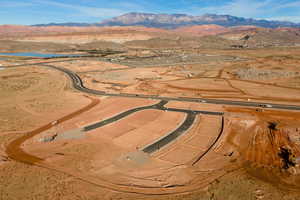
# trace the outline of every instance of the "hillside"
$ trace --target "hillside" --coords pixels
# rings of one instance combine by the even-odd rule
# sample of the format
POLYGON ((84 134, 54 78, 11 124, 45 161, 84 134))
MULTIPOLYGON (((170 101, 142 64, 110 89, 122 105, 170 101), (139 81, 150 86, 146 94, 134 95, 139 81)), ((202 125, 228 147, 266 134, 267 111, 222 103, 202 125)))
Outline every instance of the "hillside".
POLYGON ((188 33, 202 36, 207 35, 217 35, 217 34, 229 32, 231 29, 222 26, 214 25, 197 25, 193 26, 187 26, 178 28, 173 31, 183 33, 188 33))

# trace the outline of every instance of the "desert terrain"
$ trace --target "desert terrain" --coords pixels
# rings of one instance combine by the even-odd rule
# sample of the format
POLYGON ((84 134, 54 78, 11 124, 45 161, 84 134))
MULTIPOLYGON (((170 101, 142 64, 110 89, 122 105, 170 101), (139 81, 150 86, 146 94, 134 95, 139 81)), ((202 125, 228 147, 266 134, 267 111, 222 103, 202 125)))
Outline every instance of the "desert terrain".
POLYGON ((173 30, 139 27, 71 27, 24 27, 8 26, 0 34, 0 52, 13 53, 28 52, 64 54, 64 57, 21 57, 14 55, 0 55, 0 199, 6 200, 23 199, 99 199, 103 200, 118 199, 190 200, 253 199, 298 199, 300 190, 300 40, 299 29, 270 29, 247 26, 227 28, 214 25, 205 25, 179 28, 173 30))

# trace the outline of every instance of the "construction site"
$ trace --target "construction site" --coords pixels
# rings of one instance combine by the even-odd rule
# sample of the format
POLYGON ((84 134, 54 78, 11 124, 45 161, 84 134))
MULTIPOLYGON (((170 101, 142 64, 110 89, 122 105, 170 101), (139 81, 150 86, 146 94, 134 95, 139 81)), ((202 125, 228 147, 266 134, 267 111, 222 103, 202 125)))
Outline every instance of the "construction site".
MULTIPOLYGON (((112 28, 112 34, 90 35, 98 38, 100 42, 88 43, 91 39, 81 35, 72 37, 70 41, 62 41, 65 35, 18 36, 1 41, 10 55, 1 54, 0 65, 0 199, 152 199, 157 200, 178 199, 295 199, 299 198, 300 174, 300 47, 254 47, 242 49, 236 48, 239 43, 223 39, 227 34, 213 38, 204 38, 196 36, 180 36, 169 33, 154 33, 139 29, 133 33, 129 30, 115 33, 112 28), (29 42, 39 54, 18 56, 20 52, 25 52, 29 42), (56 45, 51 46, 45 40, 58 41, 56 45), (15 44, 19 50, 10 51, 15 44), (81 44, 76 46, 73 40, 81 44), (185 46, 190 43, 197 46, 185 46), (40 50, 49 47, 47 51, 40 50)), ((248 46, 257 44, 250 40, 248 46)), ((239 42, 245 46, 245 39, 239 42)))

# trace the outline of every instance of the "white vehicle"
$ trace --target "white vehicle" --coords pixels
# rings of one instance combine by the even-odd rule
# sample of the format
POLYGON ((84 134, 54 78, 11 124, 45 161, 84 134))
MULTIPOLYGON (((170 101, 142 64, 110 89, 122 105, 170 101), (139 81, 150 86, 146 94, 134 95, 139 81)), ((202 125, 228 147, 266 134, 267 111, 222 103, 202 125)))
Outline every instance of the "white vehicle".
POLYGON ((259 107, 268 108, 272 108, 273 106, 269 104, 260 104, 259 107))
POLYGON ((57 119, 56 121, 54 121, 50 124, 53 126, 57 125, 58 123, 57 119))

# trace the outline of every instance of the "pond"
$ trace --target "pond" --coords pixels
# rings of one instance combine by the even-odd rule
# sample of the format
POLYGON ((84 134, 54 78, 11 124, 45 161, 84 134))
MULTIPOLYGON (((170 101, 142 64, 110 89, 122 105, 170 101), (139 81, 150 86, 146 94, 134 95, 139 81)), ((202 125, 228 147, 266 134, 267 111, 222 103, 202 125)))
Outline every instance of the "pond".
POLYGON ((72 57, 81 56, 79 55, 74 55, 76 54, 71 55, 65 54, 45 54, 41 53, 27 52, 23 52, 19 53, 0 53, 0 56, 12 56, 29 57, 35 57, 42 58, 59 57, 72 57))

